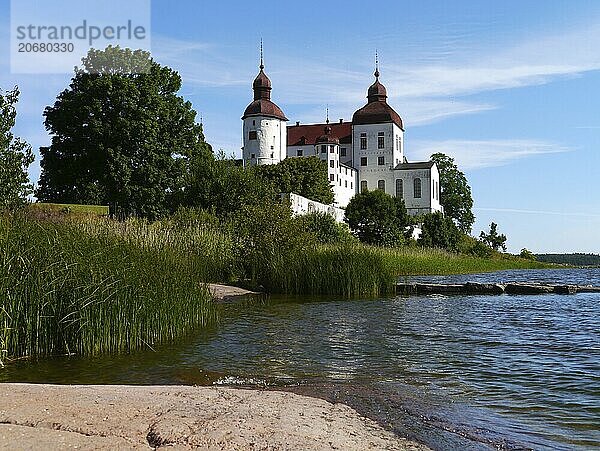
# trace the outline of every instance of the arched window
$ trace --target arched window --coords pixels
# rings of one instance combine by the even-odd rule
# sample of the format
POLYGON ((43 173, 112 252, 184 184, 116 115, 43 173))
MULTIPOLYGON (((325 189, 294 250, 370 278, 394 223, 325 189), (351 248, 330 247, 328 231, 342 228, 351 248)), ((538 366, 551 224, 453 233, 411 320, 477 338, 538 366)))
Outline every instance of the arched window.
POLYGON ((403 180, 401 179, 397 179, 396 182, 396 197, 401 198, 403 198, 403 180))
POLYGON ((378 180, 378 190, 384 191, 385 193, 385 180, 378 180))
POLYGON ((420 178, 415 178, 414 181, 414 198, 421 198, 422 196, 422 183, 420 178))

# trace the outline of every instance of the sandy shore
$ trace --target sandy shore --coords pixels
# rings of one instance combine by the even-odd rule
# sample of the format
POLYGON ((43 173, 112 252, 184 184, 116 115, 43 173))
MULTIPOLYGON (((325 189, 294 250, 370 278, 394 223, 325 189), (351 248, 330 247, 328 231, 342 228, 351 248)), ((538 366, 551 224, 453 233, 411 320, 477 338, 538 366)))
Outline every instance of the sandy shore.
POLYGON ((242 450, 426 450, 424 446, 397 437, 344 404, 332 404, 320 399, 282 392, 210 387, 164 386, 137 387, 133 386, 63 386, 16 384, 0 384, 0 449, 148 449, 166 447, 175 449, 242 450))

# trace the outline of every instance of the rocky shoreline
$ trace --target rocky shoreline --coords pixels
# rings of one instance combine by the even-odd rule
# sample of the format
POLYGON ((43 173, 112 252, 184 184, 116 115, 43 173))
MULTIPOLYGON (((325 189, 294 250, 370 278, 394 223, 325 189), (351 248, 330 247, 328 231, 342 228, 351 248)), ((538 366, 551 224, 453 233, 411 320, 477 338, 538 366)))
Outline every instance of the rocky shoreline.
POLYGON ((325 450, 332 449, 355 450, 427 450, 425 446, 396 436, 346 405, 290 393, 215 387, 161 386, 65 386, 18 384, 0 384, 0 449, 62 449, 70 447, 81 449, 156 449, 166 447, 174 449, 241 450, 325 450))
POLYGON ((600 287, 575 285, 556 285, 532 283, 482 283, 469 282, 462 284, 409 283, 396 284, 396 293, 399 295, 426 295, 431 294, 454 295, 462 294, 471 295, 493 295, 510 294, 527 295, 548 294, 552 293, 557 294, 600 293, 600 287))

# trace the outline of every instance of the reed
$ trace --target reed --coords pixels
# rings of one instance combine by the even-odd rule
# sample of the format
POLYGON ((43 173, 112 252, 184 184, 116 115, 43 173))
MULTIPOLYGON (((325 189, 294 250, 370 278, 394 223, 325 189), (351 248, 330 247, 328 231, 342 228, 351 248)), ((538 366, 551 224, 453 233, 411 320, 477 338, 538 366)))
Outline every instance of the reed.
POLYGON ((156 343, 174 339, 215 320, 216 314, 207 288, 198 275, 198 269, 202 266, 194 256, 168 249, 149 243, 157 234, 151 233, 139 239, 148 243, 142 247, 130 235, 119 236, 111 226, 96 224, 94 234, 78 223, 38 221, 19 217, 2 216, 0 222, 0 358, 70 354, 92 355, 102 353, 126 352, 138 348, 151 347, 156 343))
POLYGON ((506 269, 526 269, 548 267, 544 264, 512 257, 481 258, 449 253, 441 250, 410 247, 394 249, 366 246, 359 243, 338 245, 320 245, 301 247, 291 254, 278 254, 273 257, 271 270, 262 275, 259 281, 270 291, 289 294, 332 294, 350 297, 361 296, 375 296, 395 293, 395 283, 400 277, 414 275, 437 275, 484 272, 506 269))

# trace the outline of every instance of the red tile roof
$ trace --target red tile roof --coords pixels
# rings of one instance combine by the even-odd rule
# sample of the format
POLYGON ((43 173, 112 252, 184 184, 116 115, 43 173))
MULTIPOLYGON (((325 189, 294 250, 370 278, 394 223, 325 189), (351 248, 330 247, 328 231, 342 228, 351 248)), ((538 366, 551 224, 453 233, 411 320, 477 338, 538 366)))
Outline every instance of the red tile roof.
MULTIPOLYGON (((299 125, 292 125, 287 127, 287 146, 310 145, 315 145, 317 139, 323 135, 327 124, 321 124, 299 125)), ((341 145, 352 143, 352 122, 344 122, 342 123, 330 123, 331 131, 331 137, 339 139, 341 145)))

